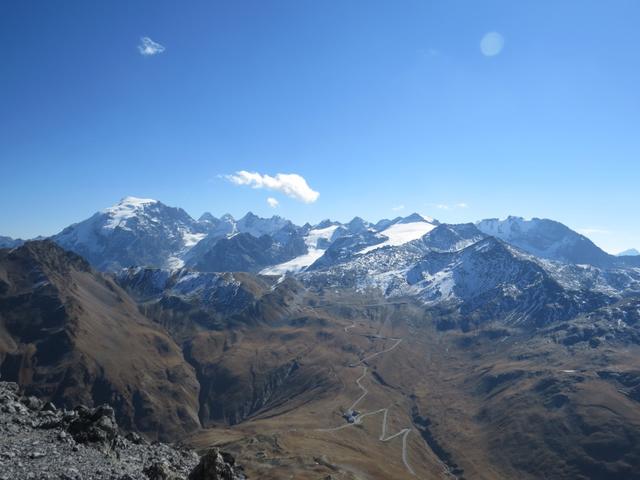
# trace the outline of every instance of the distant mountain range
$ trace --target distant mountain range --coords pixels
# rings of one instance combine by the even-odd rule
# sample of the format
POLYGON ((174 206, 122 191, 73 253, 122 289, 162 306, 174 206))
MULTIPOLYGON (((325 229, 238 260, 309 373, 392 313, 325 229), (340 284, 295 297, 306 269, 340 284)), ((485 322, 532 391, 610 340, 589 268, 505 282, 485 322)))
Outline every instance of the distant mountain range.
POLYGON ((619 253, 618 256, 640 256, 640 251, 637 250, 632 248, 619 253))
POLYGON ((251 478, 313 478, 325 478, 365 467, 370 478, 415 478, 435 478, 447 471, 454 478, 640 478, 635 468, 640 458, 640 376, 636 367, 640 345, 640 255, 609 255, 586 238, 554 220, 511 218, 452 225, 416 214, 372 223, 357 217, 345 223, 328 220, 300 226, 280 217, 262 218, 250 213, 239 219, 206 213, 196 220, 182 210, 151 199, 128 198, 41 241, 0 240, 0 375, 63 407, 111 402, 122 425, 152 438, 181 439, 201 445, 227 441, 250 468, 251 478), (386 433, 395 439, 396 444, 382 441, 386 433))
MULTIPOLYGON (((363 255, 384 247, 398 247, 422 237, 441 223, 436 220, 415 214, 371 223, 357 217, 346 223, 326 220, 316 225, 299 226, 281 217, 261 218, 250 212, 238 220, 228 214, 218 218, 207 212, 196 221, 180 208, 170 207, 156 200, 127 197, 114 206, 107 208, 51 237, 59 245, 83 256, 95 267, 104 271, 113 271, 132 266, 179 268, 186 266, 203 271, 245 271, 278 274, 287 272, 296 273, 315 265, 313 269, 334 264, 358 254, 363 255)), ((528 220, 518 217, 509 217, 504 220, 492 219, 477 221, 476 226, 481 233, 502 240, 519 249, 542 259, 577 265, 588 265, 605 269, 635 267, 640 266, 640 259, 629 258, 640 255, 637 250, 631 249, 616 256, 606 253, 586 237, 553 220, 535 218, 528 220)), ((23 244, 23 240, 0 236, 0 248, 11 248, 23 244)))
POLYGON ((535 218, 530 220, 512 216, 504 220, 493 219, 483 220, 477 223, 478 228, 486 234, 499 238, 523 250, 539 257, 567 263, 591 265, 604 268, 610 268, 618 266, 635 266, 636 262, 627 262, 605 252, 586 237, 553 220, 535 218))
POLYGON ((281 217, 261 218, 250 212, 238 220, 227 214, 218 219, 207 212, 196 221, 182 209, 167 206, 156 200, 126 197, 117 204, 65 229, 51 239, 59 245, 84 257, 98 270, 117 272, 124 268, 164 269, 167 279, 180 270, 208 273, 219 272, 243 272, 266 275, 293 275, 306 284, 318 288, 346 288, 381 291, 388 298, 413 297, 429 305, 447 305, 468 319, 471 312, 476 321, 498 317, 540 325, 561 317, 568 318, 640 292, 640 256, 614 256, 605 252, 584 236, 553 220, 513 218, 483 220, 473 224, 451 225, 415 214, 371 223, 357 217, 346 223, 326 220, 316 225, 299 226, 281 217))
POLYGON ((14 239, 10 237, 4 236, 0 236, 0 248, 13 248, 20 245, 25 242, 21 239, 14 239))
MULTIPOLYGON (((299 226, 281 217, 261 218, 250 212, 238 220, 227 214, 218 219, 207 212, 196 221, 182 209, 167 206, 156 200, 126 197, 117 204, 65 229, 51 239, 62 247, 81 255, 99 270, 116 272, 124 268, 139 267, 166 269, 170 271, 184 268, 201 272, 245 272, 269 275, 298 274, 303 281, 317 285, 380 289, 388 296, 414 295, 428 303, 457 302, 484 294, 487 288, 500 288, 506 300, 516 291, 525 295, 524 284, 514 288, 514 284, 526 278, 521 269, 522 265, 527 265, 559 288, 617 298, 640 291, 640 256, 614 256, 605 252, 584 236, 553 220, 513 218, 481 220, 475 224, 449 225, 416 214, 370 223, 358 217, 346 223, 326 220, 316 225, 299 226), (486 283, 490 276, 496 277, 493 284, 486 283), (503 289, 508 284, 511 294, 503 289), (512 279, 509 272, 517 272, 512 279)), ((0 246, 15 247, 23 242, 2 237, 0 246)), ((576 301, 586 301, 579 295, 572 295, 576 301)))

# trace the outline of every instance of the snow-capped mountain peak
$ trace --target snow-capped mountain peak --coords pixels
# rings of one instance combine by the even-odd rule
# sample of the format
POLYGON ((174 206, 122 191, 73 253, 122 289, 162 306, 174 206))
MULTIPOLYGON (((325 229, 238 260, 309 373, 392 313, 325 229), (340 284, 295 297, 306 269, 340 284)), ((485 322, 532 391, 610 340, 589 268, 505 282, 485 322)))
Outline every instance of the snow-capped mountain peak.
POLYGON ((496 218, 487 219, 477 222, 478 228, 486 234, 499 238, 505 239, 513 235, 520 234, 529 231, 539 219, 535 219, 527 220, 522 217, 513 216, 509 216, 503 220, 496 218))
POLYGON ((132 265, 171 266, 177 264, 175 257, 179 256, 204 237, 206 228, 194 220, 182 209, 167 206, 156 200, 129 196, 124 198, 114 205, 98 212, 88 219, 68 227, 52 238, 64 248, 75 252, 83 256, 99 269, 112 270, 132 265))
POLYGON ((198 222, 202 223, 213 224, 217 224, 220 220, 214 216, 209 212, 205 212, 198 218, 198 222))
POLYGON ((400 219, 393 223, 401 223, 405 224, 408 223, 425 222, 435 224, 439 223, 431 217, 427 217, 414 212, 410 215, 406 217, 400 219))
POLYGON ((615 263, 615 258, 602 250, 586 237, 576 232, 559 222, 547 219, 534 218, 530 220, 511 216, 504 220, 494 219, 482 220, 475 225, 484 233, 498 238, 536 256, 552 260, 576 264, 589 264, 602 267, 612 267, 615 263))
POLYGON ((352 220, 348 222, 345 226, 350 232, 359 232, 364 231, 370 228, 370 223, 366 221, 360 217, 356 216, 352 220))
POLYGON ((157 200, 141 198, 129 196, 120 200, 117 204, 102 211, 105 214, 110 218, 103 227, 109 229, 114 229, 118 227, 124 227, 127 221, 127 220, 140 214, 144 211, 147 206, 160 203, 157 200))
MULTIPOLYGON (((319 229, 320 229, 336 225, 340 225, 340 223, 329 219, 324 219, 312 228, 319 229)), ((306 224, 307 227, 310 224, 306 224)))
MULTIPOLYGON (((347 223, 325 220, 316 225, 297 226, 287 219, 277 216, 262 218, 250 212, 237 221, 229 214, 217 218, 206 212, 197 222, 180 208, 169 207, 156 200, 126 196, 121 201, 83 221, 68 227, 52 238, 62 247, 80 254, 100 270, 115 270, 130 266, 149 266, 175 269, 183 266, 202 271, 244 271, 274 274, 308 272, 339 272, 356 270, 365 276, 377 271, 387 279, 396 278, 392 272, 405 271, 422 258, 427 252, 446 253, 458 252, 477 243, 477 248, 487 248, 491 241, 481 242, 487 235, 498 239, 535 258, 563 284, 586 284, 585 275, 579 265, 590 265, 597 269, 627 269, 622 273, 606 273, 598 283, 619 290, 629 289, 625 285, 636 285, 640 270, 640 256, 615 257, 602 251, 588 239, 558 222, 536 218, 529 220, 519 217, 484 220, 475 224, 449 225, 416 213, 403 217, 371 223, 357 217, 347 223)), ((591 278, 601 274, 592 269, 591 278)))
POLYGON ((238 232, 249 233, 255 237, 259 237, 266 234, 269 235, 273 234, 286 226, 291 225, 290 221, 279 216, 273 216, 270 218, 265 218, 259 217, 251 212, 248 212, 245 216, 238 220, 236 225, 238 232))
POLYGON ((382 242, 368 246, 358 253, 365 254, 382 247, 393 246, 398 246, 421 238, 435 228, 438 224, 433 219, 429 221, 417 214, 413 214, 393 224, 377 234, 378 237, 382 239, 382 242))

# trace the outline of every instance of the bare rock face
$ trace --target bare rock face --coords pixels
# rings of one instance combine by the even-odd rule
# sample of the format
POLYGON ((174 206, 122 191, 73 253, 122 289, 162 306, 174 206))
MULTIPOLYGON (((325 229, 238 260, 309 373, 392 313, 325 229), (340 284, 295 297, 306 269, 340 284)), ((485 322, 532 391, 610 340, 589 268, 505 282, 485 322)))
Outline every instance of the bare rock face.
POLYGON ((115 417, 114 411, 109 405, 103 405, 93 409, 83 406, 78 407, 74 410, 75 416, 66 428, 76 441, 80 443, 94 443, 106 447, 108 447, 114 443, 118 437, 118 428, 115 417))
POLYGON ((185 478, 172 471, 171 467, 165 462, 158 462, 146 467, 143 471, 144 475, 150 480, 182 480, 185 478))
POLYGON ((239 480, 245 478, 243 474, 237 471, 235 464, 235 459, 230 454, 223 452, 216 448, 213 448, 203 455, 200 462, 190 474, 188 480, 239 480))
POLYGON ((16 383, 0 382, 0 479, 54 479, 77 480, 83 479, 136 480, 167 480, 206 479, 241 480, 245 478, 233 457, 216 449, 210 451, 200 460, 194 451, 157 442, 150 443, 135 433, 123 434, 116 423, 114 411, 109 405, 102 405, 95 408, 80 406, 70 410, 59 409, 32 396, 22 396, 16 383))

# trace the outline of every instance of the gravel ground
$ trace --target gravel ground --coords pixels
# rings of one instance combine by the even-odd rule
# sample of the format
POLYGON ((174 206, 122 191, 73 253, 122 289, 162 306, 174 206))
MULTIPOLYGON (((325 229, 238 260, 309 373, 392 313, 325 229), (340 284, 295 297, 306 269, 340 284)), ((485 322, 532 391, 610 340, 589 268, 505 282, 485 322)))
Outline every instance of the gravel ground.
POLYGON ((196 452, 156 442, 150 443, 133 433, 124 435, 119 431, 112 408, 106 405, 95 408, 79 407, 69 411, 57 409, 51 404, 45 404, 36 398, 20 396, 17 384, 0 381, 0 480, 41 479, 75 480, 79 479, 142 480, 171 480, 205 478, 227 480, 243 479, 244 475, 235 467, 233 458, 214 449, 205 455, 206 459, 197 469, 200 459, 196 452), (205 472, 202 466, 205 462, 209 471, 205 472))

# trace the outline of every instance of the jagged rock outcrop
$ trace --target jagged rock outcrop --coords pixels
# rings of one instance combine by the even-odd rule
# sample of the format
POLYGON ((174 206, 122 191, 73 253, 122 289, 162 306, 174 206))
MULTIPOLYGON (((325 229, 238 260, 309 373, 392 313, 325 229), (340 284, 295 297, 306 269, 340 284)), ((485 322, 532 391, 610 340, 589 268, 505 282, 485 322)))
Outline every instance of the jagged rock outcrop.
POLYGON ((257 272, 268 266, 284 262, 303 254, 307 253, 307 247, 302 237, 295 227, 286 227, 273 235, 263 235, 256 237, 248 233, 239 233, 231 237, 219 239, 214 245, 200 256, 189 261, 188 266, 196 270, 206 272, 234 271, 257 272))
POLYGON ((16 383, 0 382, 0 479, 52 479, 169 480, 243 480, 244 475, 232 456, 217 449, 210 450, 199 460, 198 455, 190 450, 157 442, 150 443, 134 433, 124 434, 117 425, 113 409, 108 404, 92 408, 80 405, 72 410, 57 409, 52 403, 45 403, 34 396, 23 396, 16 383))
POLYGON ((189 480, 236 480, 244 477, 238 474, 234 457, 227 453, 223 452, 216 448, 213 448, 203 455, 199 463, 192 471, 189 476, 189 480))

